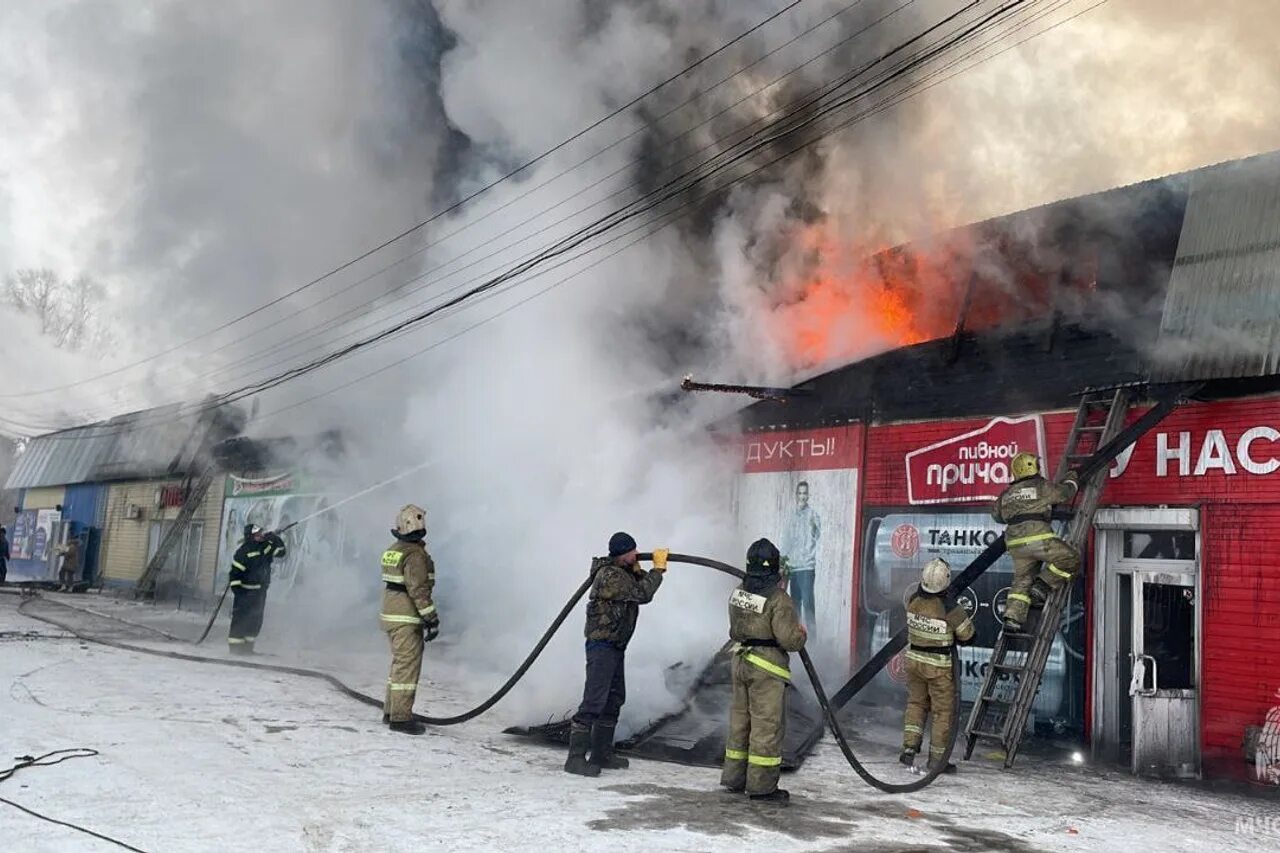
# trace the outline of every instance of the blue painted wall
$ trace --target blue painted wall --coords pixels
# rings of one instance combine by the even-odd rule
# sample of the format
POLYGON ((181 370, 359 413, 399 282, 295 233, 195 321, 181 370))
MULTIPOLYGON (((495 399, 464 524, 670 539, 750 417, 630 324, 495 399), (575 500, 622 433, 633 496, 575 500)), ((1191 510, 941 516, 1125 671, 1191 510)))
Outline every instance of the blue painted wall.
POLYGON ((69 535, 88 539, 84 543, 84 580, 91 580, 97 576, 101 526, 107 495, 107 486, 103 484, 83 484, 66 487, 62 514, 63 520, 74 522, 69 535))

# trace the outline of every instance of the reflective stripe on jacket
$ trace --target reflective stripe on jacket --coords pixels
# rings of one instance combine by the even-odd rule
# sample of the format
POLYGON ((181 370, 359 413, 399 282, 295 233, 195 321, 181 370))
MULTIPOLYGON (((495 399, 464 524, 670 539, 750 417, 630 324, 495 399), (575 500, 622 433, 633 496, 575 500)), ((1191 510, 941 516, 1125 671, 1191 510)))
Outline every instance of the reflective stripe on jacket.
POLYGON ((789 653, 803 649, 806 635, 801 631, 794 603, 788 594, 780 588, 774 588, 766 595, 754 594, 740 587, 731 594, 729 601, 729 616, 730 638, 739 644, 736 652, 746 661, 784 680, 790 679, 789 653), (776 645, 750 645, 751 641, 776 643, 776 645))
POLYGON ((397 541, 383 553, 380 560, 381 578, 384 584, 395 584, 400 589, 384 588, 380 620, 385 631, 402 624, 418 624, 436 617, 436 608, 432 598, 435 579, 434 562, 421 542, 397 541))
POLYGON ((975 631, 971 618, 963 607, 955 606, 948 610, 942 594, 932 594, 919 588, 909 601, 907 609, 908 645, 905 658, 921 663, 946 668, 951 667, 951 650, 956 643, 965 644, 973 639, 975 631))

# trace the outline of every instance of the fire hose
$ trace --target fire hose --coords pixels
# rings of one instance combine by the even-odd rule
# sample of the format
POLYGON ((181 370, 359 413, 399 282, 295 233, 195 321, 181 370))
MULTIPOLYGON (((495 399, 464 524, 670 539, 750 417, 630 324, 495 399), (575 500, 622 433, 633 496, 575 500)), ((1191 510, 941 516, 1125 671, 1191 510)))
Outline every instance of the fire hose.
MULTIPOLYGON (((957 721, 942 758, 934 762, 925 776, 909 784, 894 784, 878 779, 861 764, 849 744, 835 713, 863 688, 907 645, 907 631, 902 629, 829 699, 811 658, 804 649, 799 654, 827 724, 844 757, 860 778, 876 789, 889 793, 910 793, 927 787, 943 772, 950 759, 958 732, 960 690, 954 692, 953 719, 957 721)), ((18 612, 66 631, 82 640, 129 651, 180 660, 284 673, 322 680, 353 699, 373 707, 382 707, 382 701, 352 688, 330 674, 314 670, 242 660, 219 659, 149 648, 85 634, 58 620, 23 612, 34 598, 28 598, 19 605, 18 612)), ((474 719, 493 707, 521 680, 592 585, 595 576, 589 575, 565 604, 543 636, 510 678, 493 695, 471 710, 449 717, 414 716, 425 724, 437 726, 456 725, 474 719)), ((1140 436, 1173 410, 1181 399, 1194 393, 1201 385, 1194 383, 1179 387, 1092 454, 1077 470, 1083 482, 1107 465, 1140 436)), ((1004 535, 992 542, 951 584, 946 594, 953 597, 965 589, 1007 551, 1004 535)), ((714 559, 681 554, 669 554, 668 561, 702 566, 742 579, 743 571, 714 559)), ((959 659, 952 650, 952 678, 959 683, 959 659)), ((204 641, 218 614, 216 610, 196 644, 204 641)), ((229 588, 228 584, 217 604, 220 609, 229 588)), ((639 555, 644 559, 651 559, 652 553, 639 555)), ((383 484, 376 484, 361 495, 383 484)))
MULTIPOLYGON (((331 674, 305 668, 243 660, 213 658, 151 648, 83 633, 72 626, 49 617, 25 612, 33 597, 19 604, 19 611, 30 617, 62 629, 83 640, 123 650, 180 660, 283 673, 322 680, 349 697, 372 707, 383 707, 381 700, 350 687, 331 674)), ((816 668, 806 650, 799 654, 827 724, 843 755, 859 776, 871 786, 889 793, 908 793, 920 790, 933 782, 946 766, 955 743, 955 729, 942 757, 919 780, 906 784, 893 784, 876 778, 859 762, 841 728, 831 702, 827 697, 816 668)), ((415 719, 432 726, 451 726, 469 721, 483 714, 504 698, 529 670, 590 588, 594 579, 593 573, 579 586, 517 669, 495 692, 478 706, 449 718, 414 714, 415 719)), ((741 579, 745 572, 728 564, 705 557, 672 553, 667 561, 702 566, 741 579)), ((884 659, 865 679, 863 685, 888 662, 889 657, 878 655, 871 663, 884 659)), ((953 678, 959 681, 959 661, 953 650, 952 655, 953 678)), ((959 691, 955 692, 953 719, 959 721, 959 691)), ((642 553, 640 559, 651 560, 652 553, 642 553)), ((196 643, 203 640, 208 633, 207 629, 196 643)), ((83 609, 61 604, 71 609, 83 609)), ((859 676, 868 670, 864 667, 859 676)))

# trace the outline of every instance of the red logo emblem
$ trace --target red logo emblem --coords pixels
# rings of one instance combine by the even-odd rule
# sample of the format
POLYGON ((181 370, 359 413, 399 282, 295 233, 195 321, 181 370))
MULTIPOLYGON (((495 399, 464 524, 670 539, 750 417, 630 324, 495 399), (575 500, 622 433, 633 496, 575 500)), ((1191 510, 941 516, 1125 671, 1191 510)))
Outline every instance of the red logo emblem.
POLYGON ((913 557, 918 553, 920 540, 917 528, 909 523, 905 523, 898 526, 894 531, 891 538, 891 548, 898 557, 906 559, 913 557))
POLYGON ((905 663, 905 654, 900 652, 891 659, 887 667, 890 676, 893 681, 901 684, 906 682, 905 663))

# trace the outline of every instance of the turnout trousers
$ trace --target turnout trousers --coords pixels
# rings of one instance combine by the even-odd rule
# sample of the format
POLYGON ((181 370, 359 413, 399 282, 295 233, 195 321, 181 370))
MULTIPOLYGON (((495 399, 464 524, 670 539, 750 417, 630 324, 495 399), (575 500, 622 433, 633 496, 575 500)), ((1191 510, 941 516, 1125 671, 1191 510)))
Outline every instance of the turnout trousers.
POLYGON ((616 726, 620 712, 626 698, 625 669, 625 650, 619 648, 610 642, 597 640, 586 643, 586 672, 583 699, 572 721, 588 727, 598 722, 607 726, 616 726))
POLYGON ((391 722, 409 722, 413 716, 413 706, 421 670, 424 644, 421 625, 402 623, 385 623, 384 628, 388 636, 392 657, 383 712, 389 716, 391 722))
POLYGON ((1038 564, 1043 564, 1038 577, 1051 588, 1055 588, 1074 579, 1081 566, 1080 553, 1068 543, 1052 534, 1040 534, 1021 538, 1009 538, 1008 550, 1014 565, 1014 575, 1006 604, 1005 617, 1024 624, 1031 604, 1030 592, 1037 575, 1035 571, 1038 564))
POLYGON ((783 742, 785 734, 785 706, 787 681, 748 661, 740 652, 732 663, 732 697, 725 757, 720 784, 733 790, 745 789, 749 795, 769 794, 777 789, 781 771, 783 742))
POLYGON ((908 695, 904 719, 903 748, 918 753, 921 749, 926 718, 932 713, 933 721, 930 742, 929 759, 931 763, 941 760, 950 742, 955 724, 953 712, 956 687, 953 680, 951 668, 932 665, 907 658, 905 665, 908 684, 908 695))
POLYGON ((266 588, 250 588, 242 587, 232 587, 233 597, 232 616, 228 639, 229 645, 234 646, 248 645, 251 649, 262 627, 264 616, 266 593, 266 588))

